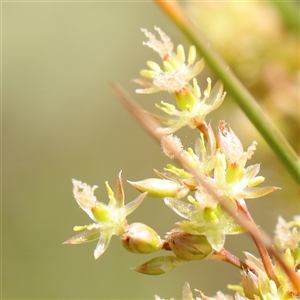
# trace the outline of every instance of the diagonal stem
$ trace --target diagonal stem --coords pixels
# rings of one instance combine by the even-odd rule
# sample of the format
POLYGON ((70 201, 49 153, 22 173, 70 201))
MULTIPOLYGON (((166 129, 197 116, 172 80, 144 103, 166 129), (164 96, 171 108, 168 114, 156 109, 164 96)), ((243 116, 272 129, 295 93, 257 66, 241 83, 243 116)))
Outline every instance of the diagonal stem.
POLYGON ((255 269, 251 267, 246 263, 241 260, 233 254, 224 248, 223 248, 218 252, 213 253, 210 257, 207 257, 212 259, 229 263, 238 268, 242 270, 250 270, 255 274, 257 275, 257 273, 255 269))
POLYGON ((274 269, 268 252, 267 249, 263 243, 261 243, 261 237, 260 232, 256 224, 253 220, 246 206, 247 205, 241 205, 237 200, 238 208, 238 209, 244 216, 249 222, 253 224, 253 230, 249 232, 256 246, 259 253, 266 272, 269 278, 273 280, 276 284, 278 288, 280 284, 280 283, 274 271, 274 269))

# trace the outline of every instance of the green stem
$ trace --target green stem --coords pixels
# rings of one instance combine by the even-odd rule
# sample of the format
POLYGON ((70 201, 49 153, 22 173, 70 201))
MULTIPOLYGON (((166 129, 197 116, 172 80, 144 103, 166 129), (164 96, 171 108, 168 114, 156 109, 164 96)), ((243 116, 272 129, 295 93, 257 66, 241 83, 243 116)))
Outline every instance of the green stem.
POLYGON ((273 0, 272 3, 277 9, 280 14, 283 21, 286 25, 288 27, 294 31, 294 33, 299 34, 299 3, 295 2, 285 1, 281 1, 273 0))
POLYGON ((233 73, 228 66, 220 56, 213 48, 196 26, 195 26, 185 14, 177 2, 173 2, 156 0, 155 1, 160 7, 173 21, 179 28, 190 40, 194 44, 198 51, 204 58, 206 62, 218 77, 225 85, 227 91, 231 93, 237 103, 260 133, 296 182, 300 185, 300 176, 299 159, 296 153, 284 137, 266 117, 258 105, 255 100, 233 73))

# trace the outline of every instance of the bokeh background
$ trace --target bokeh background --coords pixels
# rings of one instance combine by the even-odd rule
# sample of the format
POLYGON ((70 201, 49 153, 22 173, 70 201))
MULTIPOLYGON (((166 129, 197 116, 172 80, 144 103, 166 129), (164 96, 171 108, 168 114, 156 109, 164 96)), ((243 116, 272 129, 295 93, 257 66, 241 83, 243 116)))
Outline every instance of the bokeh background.
MULTIPOLYGON (((72 246, 61 244, 74 234, 72 227, 91 223, 88 216, 79 208, 72 195, 71 177, 100 187, 95 193, 100 201, 108 202, 104 181, 108 180, 113 185, 119 170, 123 170, 123 181, 154 177, 153 167, 160 170, 170 161, 162 155, 160 147, 138 124, 111 93, 109 82, 116 79, 145 107, 155 112, 154 103, 161 100, 169 100, 169 95, 134 95, 137 86, 130 80, 138 77, 141 69, 145 68, 147 59, 159 61, 158 56, 142 44, 145 39, 139 28, 143 27, 153 31, 154 25, 161 27, 172 39, 175 44, 181 43, 187 48, 190 44, 153 2, 2 2, 2 216, 1 291, 3 299, 152 299, 155 293, 166 299, 173 297, 180 300, 182 287, 185 282, 211 296, 218 290, 227 291, 225 285, 239 283, 239 271, 230 266, 212 261, 200 261, 179 267, 172 272, 161 276, 145 276, 129 270, 157 255, 133 255, 123 249, 118 237, 114 237, 106 253, 96 262, 93 257, 94 243, 72 246)), ((267 114, 283 132, 297 151, 299 144, 299 37, 283 22, 279 10, 270 3, 245 2, 236 3, 218 2, 202 3, 183 2, 183 6, 258 100, 267 114)), ((253 217, 260 226, 272 235, 279 214, 288 220, 298 212, 297 187, 256 130, 228 95, 222 107, 210 116, 214 128, 220 119, 225 119, 240 137, 246 149, 254 139, 259 142, 257 151, 250 163, 262 162, 260 173, 266 177, 266 185, 281 186, 281 190, 260 199, 248 201, 253 217)), ((155 228, 162 237, 180 219, 158 199, 147 198, 139 208, 129 217, 129 221, 143 222, 155 228)), ((243 251, 257 252, 247 234, 227 238, 227 248, 243 259, 243 251)), ((193 147, 197 134, 182 130, 181 136, 186 147, 193 147)), ((134 199, 139 193, 125 183, 126 201, 134 199)), ((210 70, 206 69, 198 80, 203 83, 210 70)))

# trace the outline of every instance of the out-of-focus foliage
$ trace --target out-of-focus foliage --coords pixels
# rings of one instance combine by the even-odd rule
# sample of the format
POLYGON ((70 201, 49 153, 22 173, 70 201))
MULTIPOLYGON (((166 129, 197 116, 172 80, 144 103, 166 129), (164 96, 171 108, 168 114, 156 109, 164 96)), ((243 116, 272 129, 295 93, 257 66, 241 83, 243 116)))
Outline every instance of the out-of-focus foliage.
MULTIPOLYGON (((200 2, 187 2, 184 6, 189 15, 207 37, 240 79, 258 101, 267 114, 278 124, 286 137, 295 148, 299 149, 299 35, 286 26, 279 12, 271 2, 258 2, 242 1, 238 3, 234 1, 217 1, 202 1, 200 2)), ((299 11, 299 4, 290 1, 291 8, 299 11)))

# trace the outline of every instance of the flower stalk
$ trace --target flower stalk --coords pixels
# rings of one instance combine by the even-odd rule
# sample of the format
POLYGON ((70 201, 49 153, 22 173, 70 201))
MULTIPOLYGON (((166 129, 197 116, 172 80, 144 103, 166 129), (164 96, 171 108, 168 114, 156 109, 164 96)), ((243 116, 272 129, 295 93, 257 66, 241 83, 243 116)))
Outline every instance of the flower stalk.
POLYGON ((258 250, 265 269, 270 279, 274 281, 277 286, 281 285, 274 271, 274 269, 268 252, 266 247, 264 243, 261 242, 262 238, 258 238, 260 235, 260 231, 259 231, 257 226, 253 220, 246 206, 247 205, 238 205, 238 208, 249 222, 253 224, 252 227, 252 231, 250 231, 250 234, 258 250))
POLYGON ((250 270, 254 273, 256 273, 255 269, 254 269, 246 263, 241 260, 233 254, 224 248, 222 248, 219 252, 215 252, 208 258, 215 260, 221 261, 229 263, 238 268, 242 270, 250 270))

